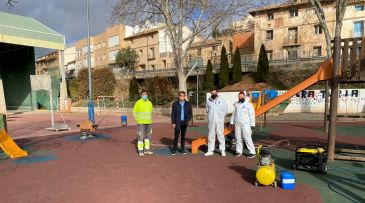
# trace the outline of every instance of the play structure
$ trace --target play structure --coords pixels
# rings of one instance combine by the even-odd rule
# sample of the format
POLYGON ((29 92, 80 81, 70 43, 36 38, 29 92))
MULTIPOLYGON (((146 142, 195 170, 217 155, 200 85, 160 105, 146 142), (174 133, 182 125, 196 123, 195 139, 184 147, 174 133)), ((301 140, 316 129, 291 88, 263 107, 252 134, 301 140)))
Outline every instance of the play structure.
POLYGON ((4 129, 0 129, 0 147, 4 152, 6 154, 11 158, 17 158, 21 157, 28 156, 28 153, 20 148, 14 141, 7 133, 4 129))
POLYGON ((85 139, 89 138, 94 137, 95 132, 98 126, 98 125, 93 124, 90 120, 85 120, 79 125, 76 126, 80 128, 81 135, 80 139, 85 139))
MULTIPOLYGON (((262 101, 261 99, 258 100, 258 104, 254 105, 255 109, 255 115, 256 117, 260 116, 283 102, 287 100, 299 92, 309 87, 317 82, 331 79, 332 71, 332 65, 333 67, 332 59, 325 61, 321 63, 319 70, 316 73, 306 80, 297 85, 283 94, 262 105, 260 105, 262 101)), ((194 154, 198 152, 199 147, 203 146, 201 145, 206 145, 208 141, 207 137, 202 137, 197 139, 192 142, 192 153, 194 154)), ((226 136, 233 131, 235 130, 231 128, 225 128, 224 133, 225 137, 226 136)), ((261 96, 258 97, 261 98, 261 96)))
POLYGON ((54 99, 52 93, 52 83, 51 76, 49 75, 30 75, 30 79, 32 91, 39 91, 43 90, 47 92, 49 94, 49 98, 51 117, 51 127, 45 129, 48 129, 46 130, 57 131, 55 132, 66 130, 70 131, 71 130, 69 126, 66 123, 64 119, 62 114, 57 110, 58 108, 58 101, 56 106, 56 110, 62 119, 63 123, 55 123, 54 112, 54 106, 53 108, 54 103, 54 99))

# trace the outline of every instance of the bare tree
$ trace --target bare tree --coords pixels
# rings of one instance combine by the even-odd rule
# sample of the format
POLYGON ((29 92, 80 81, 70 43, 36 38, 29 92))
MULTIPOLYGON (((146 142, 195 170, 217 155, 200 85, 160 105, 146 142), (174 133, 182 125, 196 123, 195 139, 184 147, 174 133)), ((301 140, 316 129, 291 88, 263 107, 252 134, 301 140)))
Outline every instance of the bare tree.
POLYGON ((6 0, 5 6, 9 8, 9 9, 13 8, 16 3, 18 3, 18 1, 14 0, 6 0))
POLYGON ((244 0, 118 0, 113 7, 113 16, 115 20, 126 23, 132 23, 136 25, 140 25, 147 21, 157 22, 161 22, 166 25, 166 30, 172 49, 174 60, 174 64, 177 69, 177 74, 179 82, 179 90, 187 91, 186 81, 188 77, 193 71, 197 63, 188 69, 184 63, 192 43, 199 37, 203 37, 203 39, 208 39, 214 27, 224 22, 230 17, 239 15, 243 15, 247 13, 248 9, 260 4, 263 5, 263 2, 244 0), (185 28, 189 28, 190 32, 186 32, 185 28))
MULTIPOLYGON (((348 0, 335 0, 336 16, 336 21, 334 37, 333 69, 332 78, 331 89, 332 95, 331 93, 330 108, 330 117, 328 137, 328 159, 333 161, 334 157, 335 143, 336 120, 338 100, 338 72, 340 61, 341 32, 343 21, 344 16, 348 2, 348 0)), ((327 57, 330 58, 331 50, 331 37, 328 31, 327 23, 325 17, 323 9, 320 0, 310 0, 311 3, 319 21, 325 33, 327 45, 327 57)))

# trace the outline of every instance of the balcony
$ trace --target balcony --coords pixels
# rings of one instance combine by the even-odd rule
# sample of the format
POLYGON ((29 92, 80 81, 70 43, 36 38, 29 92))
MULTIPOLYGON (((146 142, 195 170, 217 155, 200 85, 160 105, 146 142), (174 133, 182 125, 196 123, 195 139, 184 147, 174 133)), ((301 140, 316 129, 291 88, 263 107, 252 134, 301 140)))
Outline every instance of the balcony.
POLYGON ((283 47, 294 46, 300 46, 300 41, 299 37, 284 37, 283 46, 283 47))

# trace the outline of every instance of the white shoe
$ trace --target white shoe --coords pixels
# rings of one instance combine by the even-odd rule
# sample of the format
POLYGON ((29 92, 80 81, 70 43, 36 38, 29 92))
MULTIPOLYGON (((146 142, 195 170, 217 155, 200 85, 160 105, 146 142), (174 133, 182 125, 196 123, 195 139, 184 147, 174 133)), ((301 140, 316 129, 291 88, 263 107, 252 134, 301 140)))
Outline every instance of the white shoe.
POLYGON ((208 150, 208 152, 203 155, 206 156, 213 156, 215 154, 213 152, 209 152, 208 150))
POLYGON ((225 157, 226 155, 225 151, 223 149, 221 152, 221 156, 225 157))

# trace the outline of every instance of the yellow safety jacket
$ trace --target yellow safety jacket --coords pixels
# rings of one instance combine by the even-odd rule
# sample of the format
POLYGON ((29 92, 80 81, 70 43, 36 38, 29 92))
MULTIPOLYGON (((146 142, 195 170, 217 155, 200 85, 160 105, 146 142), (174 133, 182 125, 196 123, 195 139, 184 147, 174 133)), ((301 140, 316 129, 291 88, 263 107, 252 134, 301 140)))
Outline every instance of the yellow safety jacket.
POLYGON ((150 100, 149 99, 145 100, 144 101, 141 97, 135 104, 133 111, 133 115, 135 119, 138 124, 152 124, 152 114, 153 106, 150 100))

